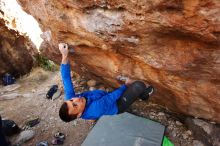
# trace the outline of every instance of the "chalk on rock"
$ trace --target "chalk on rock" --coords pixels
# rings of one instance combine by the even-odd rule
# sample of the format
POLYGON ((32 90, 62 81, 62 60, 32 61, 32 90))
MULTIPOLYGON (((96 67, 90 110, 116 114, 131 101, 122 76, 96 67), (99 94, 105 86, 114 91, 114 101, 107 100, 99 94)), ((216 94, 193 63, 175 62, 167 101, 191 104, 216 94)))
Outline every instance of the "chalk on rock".
POLYGON ((94 80, 89 80, 87 83, 88 86, 90 87, 94 87, 96 85, 96 81, 94 80))
POLYGON ((183 124, 181 122, 177 121, 176 120, 176 125, 181 126, 183 124))
POLYGON ((95 90, 95 87, 91 87, 90 86, 89 91, 91 91, 95 90))
POLYGON ((121 81, 125 81, 129 78, 128 77, 121 75, 120 75, 116 77, 117 80, 121 81))

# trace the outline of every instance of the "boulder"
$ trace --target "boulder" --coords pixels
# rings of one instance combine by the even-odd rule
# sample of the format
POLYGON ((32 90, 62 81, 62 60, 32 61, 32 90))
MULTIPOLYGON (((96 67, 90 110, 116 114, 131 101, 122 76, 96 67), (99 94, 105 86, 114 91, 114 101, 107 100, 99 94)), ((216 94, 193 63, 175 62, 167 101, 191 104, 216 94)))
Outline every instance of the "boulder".
POLYGON ((218 125, 212 124, 203 120, 199 119, 187 118, 185 121, 185 123, 187 126, 192 132, 194 136, 194 138, 200 141, 207 146, 220 146, 220 136, 219 138, 220 132, 220 126, 218 125))
POLYGON ((108 1, 98 0, 94 1, 88 0, 75 1, 69 0, 62 1, 32 0, 18 0, 23 9, 37 20, 43 32, 42 37, 44 41, 41 45, 41 52, 50 59, 58 63, 62 60, 58 48, 58 42, 65 42, 69 44, 70 48, 74 48, 74 52, 70 54, 70 62, 73 70, 82 75, 88 78, 107 83, 117 88, 120 84, 116 81, 116 77, 120 75, 144 81, 154 86, 156 91, 151 100, 162 105, 171 110, 193 116, 212 120, 220 123, 220 85, 220 26, 220 4, 218 0, 208 0, 204 1, 198 0, 154 0, 140 1, 114 0, 108 1))
POLYGON ((33 63, 33 58, 31 52, 33 52, 32 50, 36 49, 35 47, 27 37, 22 36, 17 32, 13 30, 8 29, 5 24, 6 22, 2 19, 0 18, 0 66, 0 77, 2 77, 5 73, 9 73, 16 77, 18 77, 27 73, 32 69, 33 63))

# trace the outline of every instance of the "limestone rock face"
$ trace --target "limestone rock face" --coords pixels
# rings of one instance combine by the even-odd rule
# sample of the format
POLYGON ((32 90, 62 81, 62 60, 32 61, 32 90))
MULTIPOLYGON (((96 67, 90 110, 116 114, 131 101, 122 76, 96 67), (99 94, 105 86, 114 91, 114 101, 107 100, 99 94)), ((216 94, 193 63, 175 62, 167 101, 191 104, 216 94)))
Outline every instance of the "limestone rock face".
POLYGON ((51 59, 59 63, 61 58, 57 47, 59 42, 65 42, 75 47, 75 52, 70 55, 70 62, 73 67, 72 69, 87 76, 92 76, 107 82, 114 87, 119 85, 116 80, 116 76, 121 75, 144 81, 149 83, 156 87, 156 94, 150 99, 172 110, 186 114, 213 120, 220 123, 220 36, 220 0, 144 0, 140 1, 134 0, 129 1, 125 0, 111 0, 107 1, 99 0, 72 0, 58 1, 36 0, 18 0, 25 11, 34 16, 39 23, 43 31, 44 42, 41 46, 42 52, 51 59))
POLYGON ((26 37, 20 36, 17 32, 13 30, 9 30, 5 25, 5 23, 3 19, 0 19, 0 76, 1 78, 3 74, 8 73, 9 73, 15 76, 19 76, 29 72, 31 70, 33 63, 33 59, 31 55, 32 52, 33 54, 34 47, 31 43, 26 37))

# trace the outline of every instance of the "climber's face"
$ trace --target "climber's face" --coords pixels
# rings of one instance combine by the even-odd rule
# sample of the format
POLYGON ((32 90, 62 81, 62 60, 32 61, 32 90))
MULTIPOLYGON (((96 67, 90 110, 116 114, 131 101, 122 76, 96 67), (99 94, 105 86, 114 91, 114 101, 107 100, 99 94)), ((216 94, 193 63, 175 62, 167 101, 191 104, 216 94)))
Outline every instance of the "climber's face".
POLYGON ((77 98, 79 97, 75 97, 70 100, 66 101, 68 109, 68 114, 71 115, 77 115, 77 118, 81 117, 82 114, 85 108, 86 103, 86 99, 83 97, 77 98))

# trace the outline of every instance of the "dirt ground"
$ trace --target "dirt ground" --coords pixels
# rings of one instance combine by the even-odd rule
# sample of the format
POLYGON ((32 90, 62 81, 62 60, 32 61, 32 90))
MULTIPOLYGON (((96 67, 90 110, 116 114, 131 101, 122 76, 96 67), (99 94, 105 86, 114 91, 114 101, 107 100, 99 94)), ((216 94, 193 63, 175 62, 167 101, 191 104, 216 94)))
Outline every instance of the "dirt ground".
MULTIPOLYGON (((93 126, 93 123, 80 119, 69 123, 65 123, 60 120, 58 114, 59 108, 63 101, 63 93, 61 97, 53 101, 46 99, 46 94, 49 89, 52 85, 57 84, 61 87, 62 83, 61 83, 59 71, 53 72, 45 71, 40 68, 35 68, 30 74, 21 78, 15 84, 21 86, 16 89, 11 91, 1 85, 0 90, 0 113, 4 119, 9 119, 13 120, 22 128, 28 120, 38 117, 41 119, 40 123, 32 128, 35 132, 34 138, 27 142, 22 145, 25 146, 34 146, 37 142, 45 140, 50 144, 52 139, 55 132, 59 131, 65 133, 66 139, 63 146, 79 146, 83 141, 93 126), (6 95, 12 96, 14 95, 13 99, 8 100, 1 98, 6 95)), ((152 119, 158 121, 167 126, 166 134, 176 146, 188 146, 192 145, 193 137, 191 131, 187 130, 185 126, 174 117, 168 114, 161 108, 157 105, 148 102, 138 101, 129 109, 133 114, 152 119)), ((79 77, 74 77, 74 81, 76 92, 80 92, 90 89, 86 85, 86 81, 79 77)), ((15 136, 9 139, 13 144, 17 136, 15 136)), ((99 87, 97 88, 107 89, 111 88, 105 87, 99 87)))

